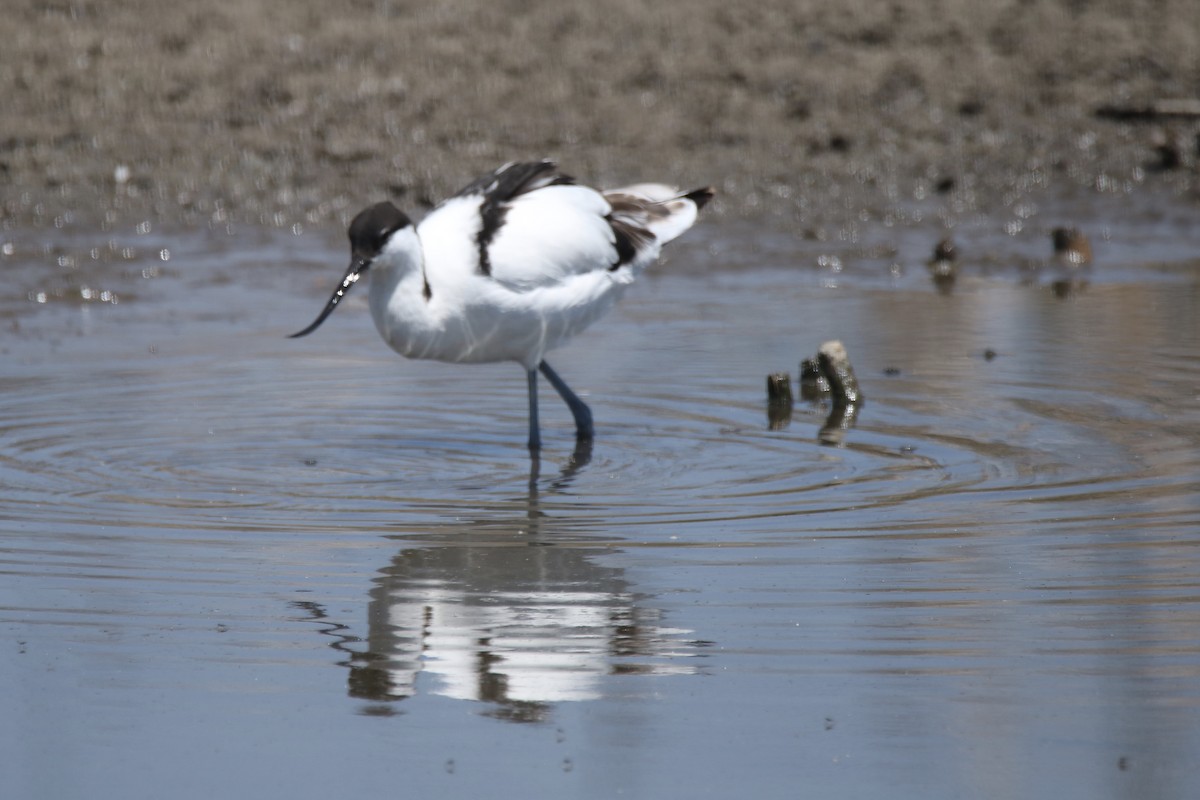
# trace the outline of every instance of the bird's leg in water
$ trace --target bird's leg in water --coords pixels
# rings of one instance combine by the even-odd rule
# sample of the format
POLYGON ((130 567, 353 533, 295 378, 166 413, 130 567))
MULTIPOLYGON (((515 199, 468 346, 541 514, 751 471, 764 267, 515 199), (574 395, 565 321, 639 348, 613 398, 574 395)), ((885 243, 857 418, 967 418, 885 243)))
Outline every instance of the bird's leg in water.
POLYGON ((530 451, 536 454, 541 448, 540 431, 538 413, 537 384, 537 370, 529 370, 527 374, 529 407, 529 432, 528 447, 530 451))
POLYGON ((576 424, 578 440, 591 441, 594 437, 594 431, 591 411, 587 405, 578 397, 546 362, 542 361, 539 365, 539 369, 567 404, 573 415, 576 424))

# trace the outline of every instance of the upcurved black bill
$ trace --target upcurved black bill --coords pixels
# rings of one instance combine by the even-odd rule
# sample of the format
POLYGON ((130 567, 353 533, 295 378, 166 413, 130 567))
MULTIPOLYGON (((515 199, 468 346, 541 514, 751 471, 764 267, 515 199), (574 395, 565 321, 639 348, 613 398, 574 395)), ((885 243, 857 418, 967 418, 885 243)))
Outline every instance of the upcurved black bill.
POLYGON ((314 322, 304 329, 287 337, 296 338, 304 336, 315 330, 332 312, 349 290, 359 279, 363 271, 368 267, 369 263, 366 259, 354 257, 340 284, 314 322))

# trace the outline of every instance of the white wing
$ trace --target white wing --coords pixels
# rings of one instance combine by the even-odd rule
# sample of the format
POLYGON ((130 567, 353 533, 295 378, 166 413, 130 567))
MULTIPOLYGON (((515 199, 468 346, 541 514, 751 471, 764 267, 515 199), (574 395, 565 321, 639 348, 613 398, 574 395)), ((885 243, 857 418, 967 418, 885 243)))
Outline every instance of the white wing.
POLYGON ((699 208, 712 194, 707 189, 680 196, 675 189, 657 184, 642 184, 601 194, 559 173, 551 161, 508 164, 474 182, 430 213, 418 227, 429 280, 459 282, 485 277, 519 291, 558 285, 572 276, 611 271, 613 279, 624 284, 656 259, 663 245, 693 225, 699 208))
POLYGON ((555 284, 572 275, 616 269, 620 262, 615 233, 608 218, 612 208, 601 194, 589 188, 575 185, 556 185, 546 187, 514 198, 509 204, 503 221, 489 247, 489 256, 492 277, 500 282, 523 288, 555 284))

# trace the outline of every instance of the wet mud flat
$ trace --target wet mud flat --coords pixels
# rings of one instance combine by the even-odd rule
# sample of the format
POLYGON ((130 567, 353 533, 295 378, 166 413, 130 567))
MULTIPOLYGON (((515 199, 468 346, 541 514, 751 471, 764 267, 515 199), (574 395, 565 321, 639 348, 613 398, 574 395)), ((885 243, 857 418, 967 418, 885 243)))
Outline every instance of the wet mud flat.
POLYGON ((553 157, 581 179, 606 185, 665 178, 686 186, 716 184, 723 198, 717 212, 738 217, 773 217, 818 230, 867 213, 878 219, 899 202, 941 193, 967 214, 1007 209, 1010 194, 1030 182, 1112 191, 1136 179, 1140 169, 1167 166, 1182 192, 1194 193, 1197 121, 1186 114, 1100 115, 1100 111, 1154 109, 1159 101, 1194 101, 1200 93, 1200 12, 1190 0, 1120 3, 992 2, 961 0, 912 7, 859 0, 836 4, 777 0, 739 5, 713 0, 683 3, 448 3, 252 0, 223 8, 178 9, 143 0, 18 0, 0 13, 0 92, 7 105, 0 145, 0 212, 6 220, 45 225, 73 218, 96 223, 251 221, 272 225, 344 223, 359 207, 387 196, 408 208, 426 207, 480 173, 508 160, 553 157))

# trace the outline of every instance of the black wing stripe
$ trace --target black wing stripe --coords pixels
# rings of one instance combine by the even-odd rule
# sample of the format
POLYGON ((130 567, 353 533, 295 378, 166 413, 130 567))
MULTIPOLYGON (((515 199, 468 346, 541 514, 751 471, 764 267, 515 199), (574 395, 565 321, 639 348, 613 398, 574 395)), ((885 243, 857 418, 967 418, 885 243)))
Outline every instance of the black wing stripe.
POLYGON ((654 242, 656 237, 644 226, 651 220, 668 216, 670 212, 663 204, 650 201, 640 197, 619 192, 605 193, 605 197, 609 202, 612 210, 606 218, 614 232, 618 259, 616 263, 610 266, 610 270, 615 270, 624 265, 633 262, 644 249, 654 242))
POLYGON ((611 213, 607 218, 615 236, 615 245, 618 257, 616 262, 609 267, 609 271, 615 271, 624 265, 635 261, 640 252, 650 245, 655 240, 655 236, 648 230, 619 217, 614 217, 611 213))
POLYGON ((480 207, 480 227, 475 237, 478 252, 480 273, 491 276, 489 248, 504 223, 510 201, 519 196, 547 186, 576 184, 574 179, 558 172, 555 162, 544 160, 536 162, 525 162, 508 164, 487 175, 480 177, 461 190, 456 196, 483 195, 480 207))

